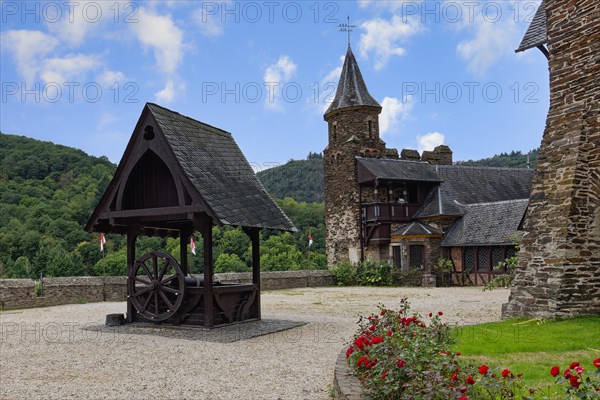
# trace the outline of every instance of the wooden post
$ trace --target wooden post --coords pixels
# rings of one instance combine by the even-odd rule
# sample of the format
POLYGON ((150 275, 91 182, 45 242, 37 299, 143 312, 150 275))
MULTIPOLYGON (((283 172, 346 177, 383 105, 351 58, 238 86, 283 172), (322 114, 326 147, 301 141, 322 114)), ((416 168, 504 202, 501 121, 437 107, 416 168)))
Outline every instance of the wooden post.
POLYGON ((212 328, 214 324, 213 315, 214 317, 214 309, 213 284, 212 247, 212 224, 208 221, 202 222, 202 231, 204 250, 204 326, 207 328, 212 328))
POLYGON ((189 238, 191 234, 190 229, 186 228, 182 228, 179 233, 180 233, 180 265, 182 269, 184 276, 187 276, 189 272, 188 267, 188 261, 187 246, 189 238))
MULTIPOLYGON (((139 231, 138 226, 130 226, 127 235, 127 275, 130 276, 135 260, 135 247, 136 241, 139 231)), ((129 297, 129 293, 128 292, 127 305, 127 322, 134 322, 134 315, 135 311, 132 303, 129 297)))
POLYGON ((256 298, 255 303, 257 314, 257 318, 261 319, 260 287, 260 231, 256 228, 251 228, 247 232, 251 240, 252 248, 252 269, 253 283, 257 288, 257 294, 256 298))

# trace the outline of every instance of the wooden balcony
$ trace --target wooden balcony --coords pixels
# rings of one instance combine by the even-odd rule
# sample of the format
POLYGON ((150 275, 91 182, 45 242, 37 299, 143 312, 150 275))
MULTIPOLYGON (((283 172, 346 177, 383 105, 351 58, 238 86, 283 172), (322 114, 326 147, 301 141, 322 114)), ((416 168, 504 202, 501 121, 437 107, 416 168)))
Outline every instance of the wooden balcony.
POLYGON ((363 223, 370 223, 374 222, 385 223, 399 223, 411 221, 416 212, 420 208, 421 204, 401 203, 370 203, 361 205, 361 217, 363 223))

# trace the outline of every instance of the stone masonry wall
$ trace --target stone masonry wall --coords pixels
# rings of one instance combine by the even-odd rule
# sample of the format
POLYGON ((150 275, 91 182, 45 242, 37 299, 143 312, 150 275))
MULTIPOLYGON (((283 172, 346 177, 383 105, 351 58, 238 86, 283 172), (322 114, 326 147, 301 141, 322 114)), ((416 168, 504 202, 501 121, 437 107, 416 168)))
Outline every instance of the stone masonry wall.
POLYGON ((375 107, 357 107, 349 109, 342 109, 327 116, 329 135, 329 143, 324 153, 325 205, 326 239, 326 251, 328 263, 332 265, 344 260, 354 262, 360 261, 360 226, 359 187, 356 176, 356 163, 355 156, 385 155, 385 144, 379 137, 378 115, 381 110, 375 107), (371 121, 372 137, 368 136, 368 121, 371 121))
MULTIPOLYGON (((35 291, 35 281, 26 279, 0 279, 0 310, 52 306, 85 302, 120 301, 125 301, 127 296, 126 277, 68 277, 64 278, 44 278, 43 296, 37 297, 35 291)), ((314 271, 290 271, 268 272, 261 273, 261 290, 275 290, 305 287, 319 287, 335 285, 336 281, 331 272, 323 270, 314 271)), ((227 273, 225 274, 215 274, 215 280, 224 283, 252 283, 252 273, 227 273)))
POLYGON ((600 2, 596 0, 565 1, 561 0, 546 0, 550 80, 550 108, 540 151, 537 170, 524 227, 526 233, 520 253, 519 266, 508 303, 503 306, 503 316, 527 315, 541 317, 600 314, 600 235, 596 227, 600 206, 600 2))

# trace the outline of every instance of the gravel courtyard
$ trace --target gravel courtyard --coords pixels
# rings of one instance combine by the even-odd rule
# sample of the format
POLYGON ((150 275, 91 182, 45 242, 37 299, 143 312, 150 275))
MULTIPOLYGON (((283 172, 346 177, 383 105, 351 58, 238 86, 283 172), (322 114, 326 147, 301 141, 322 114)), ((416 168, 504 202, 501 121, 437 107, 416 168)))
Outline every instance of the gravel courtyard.
POLYGON ((501 304, 507 301, 509 290, 483 291, 479 288, 303 288, 262 293, 263 319, 305 322, 303 326, 230 344, 151 335, 105 333, 101 331, 90 331, 88 327, 102 325, 106 314, 126 311, 126 303, 99 303, 62 306, 0 313, 0 399, 262 399, 327 399, 337 355, 355 331, 358 317, 375 311, 379 303, 396 308, 401 298, 408 297, 414 309, 422 313, 442 310, 446 321, 463 325, 499 320, 501 304))

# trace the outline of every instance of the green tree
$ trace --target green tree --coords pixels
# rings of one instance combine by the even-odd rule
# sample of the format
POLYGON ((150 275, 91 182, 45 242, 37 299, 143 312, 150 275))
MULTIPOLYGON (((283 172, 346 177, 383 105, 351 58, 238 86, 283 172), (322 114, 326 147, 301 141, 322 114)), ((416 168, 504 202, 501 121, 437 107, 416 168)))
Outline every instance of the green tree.
POLYGON ((245 272, 250 271, 250 268, 239 258, 237 254, 233 254, 222 253, 218 257, 215 263, 215 267, 214 269, 215 273, 234 272, 245 272))

